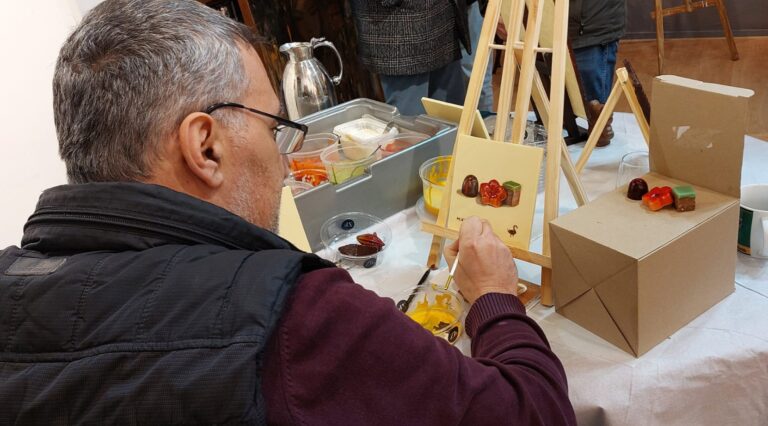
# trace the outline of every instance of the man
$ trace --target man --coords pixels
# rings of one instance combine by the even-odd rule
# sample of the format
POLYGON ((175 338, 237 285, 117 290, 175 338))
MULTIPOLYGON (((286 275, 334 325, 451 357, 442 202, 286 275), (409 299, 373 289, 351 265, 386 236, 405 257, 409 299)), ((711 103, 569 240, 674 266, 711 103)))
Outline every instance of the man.
POLYGON ((358 47, 361 61, 370 71, 378 74, 384 94, 386 103, 397 107, 400 113, 406 115, 416 115, 425 113, 420 98, 427 97, 456 104, 463 104, 466 90, 461 63, 461 45, 470 50, 470 38, 467 19, 467 4, 475 0, 352 0, 350 4, 358 36, 358 47))
MULTIPOLYGON (((590 133, 598 118, 611 91, 619 40, 625 33, 625 0, 570 0, 568 34, 587 103, 587 115, 590 133)), ((611 126, 612 118, 610 118, 597 143, 598 148, 609 144, 614 134, 611 126)))
POLYGON ((455 279, 472 306, 465 323, 473 339, 473 359, 436 338, 398 311, 391 300, 381 298, 355 284, 347 273, 313 255, 301 252, 274 234, 282 173, 278 154, 290 151, 305 128, 278 117, 279 104, 259 57, 249 43, 248 30, 192 0, 106 0, 87 15, 62 48, 54 76, 54 107, 61 155, 66 163, 70 184, 46 190, 26 225, 21 247, 9 247, 0 253, 0 424, 483 424, 574 424, 564 371, 540 331, 515 296, 516 271, 512 257, 483 220, 467 219, 457 242, 447 247, 449 261, 462 253, 455 279))

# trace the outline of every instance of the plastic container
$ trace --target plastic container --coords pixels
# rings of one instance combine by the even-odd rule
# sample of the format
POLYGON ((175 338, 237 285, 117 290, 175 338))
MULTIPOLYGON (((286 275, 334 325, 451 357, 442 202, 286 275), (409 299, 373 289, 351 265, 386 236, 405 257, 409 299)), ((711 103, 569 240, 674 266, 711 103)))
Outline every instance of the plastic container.
POLYGON ((334 262, 338 261, 355 266, 370 268, 380 262, 382 256, 391 243, 392 235, 390 227, 380 219, 370 214, 359 212, 350 212, 337 215, 327 220, 321 227, 320 232, 321 240, 331 256, 334 262), (385 244, 375 253, 363 255, 351 255, 345 253, 344 247, 359 244, 357 237, 361 235, 374 233, 385 244))
POLYGON ((526 125, 526 131, 523 143, 526 145, 544 149, 544 153, 541 164, 538 182, 538 193, 544 192, 546 164, 547 142, 547 133, 545 127, 534 122, 528 121, 526 125))
POLYGON ((404 292, 399 299, 395 301, 397 307, 409 317, 434 335, 454 344, 463 332, 462 320, 465 312, 465 304, 462 298, 452 290, 444 290, 442 286, 435 284, 425 284, 404 292))
POLYGON ((442 202, 443 192, 447 183, 448 171, 452 156, 441 156, 430 159, 423 163, 419 169, 419 175, 422 181, 424 202, 426 211, 431 214, 437 216, 442 202))
POLYGON ((368 156, 378 148, 381 141, 386 137, 395 135, 399 132, 395 127, 385 133, 387 123, 370 117, 364 117, 349 122, 343 123, 334 127, 334 132, 339 136, 341 145, 345 148, 358 147, 363 148, 360 150, 350 151, 350 159, 361 159, 368 156))
POLYGON ((292 195, 295 196, 313 188, 311 184, 304 182, 295 180, 289 177, 284 180, 284 185, 291 188, 292 195))
POLYGON ((310 133, 331 132, 336 126, 370 115, 383 122, 394 122, 401 132, 415 132, 430 135, 428 139, 417 145, 376 162, 369 167, 364 176, 349 180, 339 185, 328 184, 316 187, 297 196, 296 201, 312 251, 319 251, 324 247, 320 237, 320 228, 329 217, 346 212, 355 211, 365 212, 382 218, 388 217, 417 202, 422 195, 422 183, 418 175, 419 166, 428 159, 441 155, 451 155, 457 130, 453 124, 423 115, 407 120, 400 120, 395 107, 374 100, 359 98, 301 118, 296 121, 308 125, 310 133))
POLYGON ((381 148, 381 154, 383 158, 411 147, 429 138, 429 135, 414 133, 400 133, 395 135, 389 135, 383 138, 379 141, 379 145, 381 148))
POLYGON ((301 150, 287 155, 290 169, 296 171, 307 169, 322 169, 324 168, 320 155, 324 149, 339 142, 338 135, 331 133, 314 133, 306 136, 303 142, 301 150))
POLYGON ((328 179, 333 184, 339 184, 356 177, 363 175, 371 164, 379 159, 379 150, 369 151, 366 147, 354 146, 346 147, 338 145, 327 147, 321 154, 321 159, 324 166, 328 173, 328 179))
POLYGON ((328 182, 328 175, 327 170, 323 169, 303 169, 296 171, 291 172, 285 180, 292 180, 308 184, 312 187, 318 186, 323 183, 328 182))

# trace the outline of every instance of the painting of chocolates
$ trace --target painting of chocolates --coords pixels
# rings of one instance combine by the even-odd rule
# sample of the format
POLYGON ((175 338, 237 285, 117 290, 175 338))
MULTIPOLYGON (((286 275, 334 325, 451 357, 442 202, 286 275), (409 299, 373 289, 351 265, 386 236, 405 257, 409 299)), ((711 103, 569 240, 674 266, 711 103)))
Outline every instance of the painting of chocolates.
POLYGON ((514 207, 519 205, 520 197, 522 188, 521 184, 514 181, 505 181, 502 185, 497 179, 492 179, 488 182, 480 183, 475 175, 470 174, 465 177, 461 187, 460 193, 466 197, 473 198, 480 204, 495 207, 500 207, 505 206, 514 207))
POLYGON ((510 246, 527 249, 529 245, 538 188, 540 167, 544 152, 541 148, 515 144, 497 142, 465 135, 460 135, 457 140, 454 156, 454 166, 447 226, 451 229, 458 230, 462 221, 468 216, 478 216, 490 222, 495 234, 510 246))

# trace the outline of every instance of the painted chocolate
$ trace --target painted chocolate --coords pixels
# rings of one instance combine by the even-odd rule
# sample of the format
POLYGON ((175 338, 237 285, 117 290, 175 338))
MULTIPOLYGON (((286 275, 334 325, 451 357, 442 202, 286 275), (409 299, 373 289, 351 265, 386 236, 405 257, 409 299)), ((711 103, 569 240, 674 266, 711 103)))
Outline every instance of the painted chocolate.
POLYGON ((519 205, 521 193, 522 186, 518 183, 513 181, 507 181, 503 183, 503 187, 506 189, 508 195, 506 200, 506 204, 513 207, 519 205))
POLYGON ((470 174, 465 177, 462 184, 461 193, 466 196, 473 198, 478 195, 479 188, 479 184, 478 180, 476 176, 470 174))

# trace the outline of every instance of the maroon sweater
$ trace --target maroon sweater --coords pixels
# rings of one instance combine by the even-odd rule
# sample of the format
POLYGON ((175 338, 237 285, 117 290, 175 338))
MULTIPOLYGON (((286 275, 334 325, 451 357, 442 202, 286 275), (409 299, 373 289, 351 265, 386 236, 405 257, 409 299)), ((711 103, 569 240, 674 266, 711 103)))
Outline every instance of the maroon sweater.
POLYGON ((446 342, 435 337, 401 313, 390 299, 382 298, 354 283, 346 271, 339 269, 323 269, 305 275, 299 282, 267 349, 263 380, 269 424, 366 425, 452 425, 457 424, 480 425, 544 425, 575 424, 575 414, 568 398, 565 372, 536 323, 525 315, 525 309, 515 296, 501 294, 487 294, 473 304, 466 319, 466 329, 472 340, 472 358, 467 357, 446 342))

